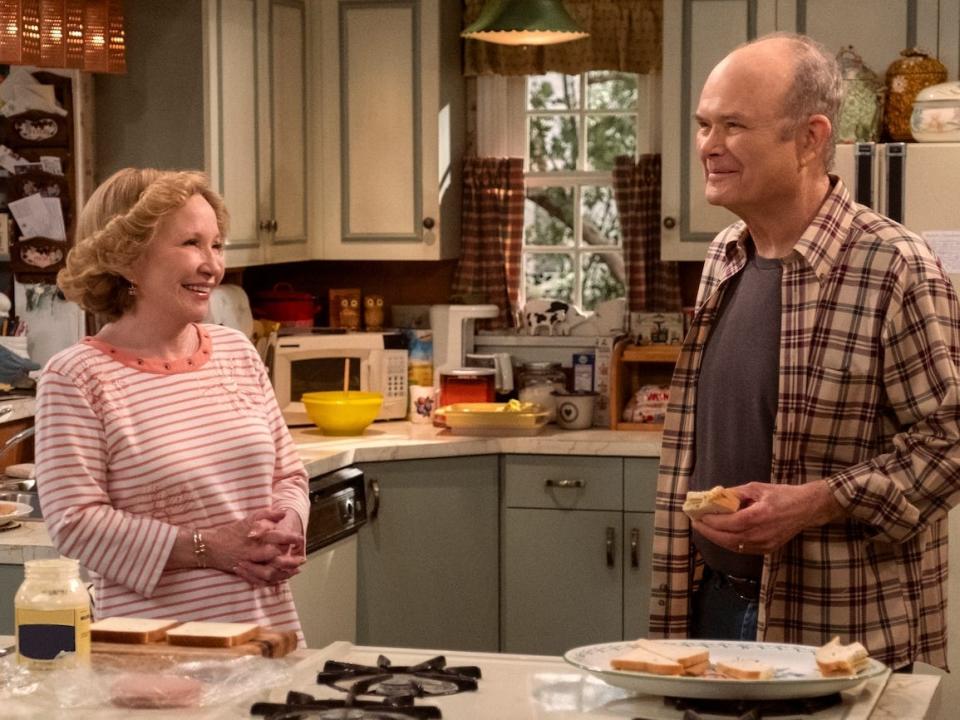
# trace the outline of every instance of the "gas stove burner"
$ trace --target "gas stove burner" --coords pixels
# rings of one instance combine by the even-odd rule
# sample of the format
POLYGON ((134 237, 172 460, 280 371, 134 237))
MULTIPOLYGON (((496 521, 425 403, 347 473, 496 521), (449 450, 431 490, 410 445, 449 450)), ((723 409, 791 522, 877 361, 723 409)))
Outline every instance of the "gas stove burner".
POLYGON ((664 697, 664 704, 684 712, 684 720, 700 720, 703 715, 717 715, 746 720, 759 720, 783 716, 810 715, 842 703, 842 697, 838 692, 829 695, 792 699, 762 700, 731 700, 664 697))
POLYGON ((356 695, 371 694, 395 698, 402 697, 409 698, 448 695, 464 691, 477 689, 477 681, 481 676, 480 668, 473 666, 452 667, 446 665, 445 657, 438 656, 418 664, 409 666, 392 666, 388 658, 380 655, 376 667, 359 665, 330 660, 326 662, 323 671, 318 674, 317 682, 356 695), (338 684, 349 680, 355 681, 348 688, 338 684))
POLYGON ((411 699, 387 698, 381 701, 370 701, 358 700, 353 694, 342 700, 327 700, 317 699, 308 694, 290 691, 287 697, 287 703, 275 703, 257 702, 251 708, 251 715, 262 715, 267 720, 430 720, 442 718, 441 710, 432 706, 413 706, 411 699))

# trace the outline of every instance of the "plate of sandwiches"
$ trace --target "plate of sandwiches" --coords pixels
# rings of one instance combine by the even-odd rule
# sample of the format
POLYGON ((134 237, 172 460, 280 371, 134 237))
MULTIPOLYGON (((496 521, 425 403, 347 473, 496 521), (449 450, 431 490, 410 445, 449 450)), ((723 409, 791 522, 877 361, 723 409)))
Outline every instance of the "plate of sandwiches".
POLYGON ((0 526, 4 525, 18 518, 29 516, 33 510, 31 506, 24 503, 4 501, 0 501, 0 526))
POLYGON ((597 644, 575 648, 564 654, 567 662, 594 675, 609 684, 639 693, 671 697, 751 700, 784 699, 820 696, 841 691, 888 671, 884 664, 869 657, 860 642, 843 645, 835 638, 822 647, 774 643, 708 640, 640 640, 597 644))

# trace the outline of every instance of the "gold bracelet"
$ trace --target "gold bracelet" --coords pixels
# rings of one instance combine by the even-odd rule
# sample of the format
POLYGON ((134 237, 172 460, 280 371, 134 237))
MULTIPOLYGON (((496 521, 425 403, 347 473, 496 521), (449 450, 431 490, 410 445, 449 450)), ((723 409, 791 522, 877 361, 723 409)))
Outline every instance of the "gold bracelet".
POLYGON ((192 534, 193 546, 193 552, 195 556, 198 568, 207 568, 207 563, 206 548, 201 531, 198 529, 194 529, 192 534))

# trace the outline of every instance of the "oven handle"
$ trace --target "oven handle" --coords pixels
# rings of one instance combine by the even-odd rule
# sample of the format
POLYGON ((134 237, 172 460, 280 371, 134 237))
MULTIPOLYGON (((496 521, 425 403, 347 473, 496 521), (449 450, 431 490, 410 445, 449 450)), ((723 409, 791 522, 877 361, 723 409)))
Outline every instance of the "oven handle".
POLYGON ((369 507, 369 515, 370 519, 374 519, 378 517, 380 502, 380 487, 379 483, 375 478, 371 478, 369 482, 369 488, 371 496, 369 507))

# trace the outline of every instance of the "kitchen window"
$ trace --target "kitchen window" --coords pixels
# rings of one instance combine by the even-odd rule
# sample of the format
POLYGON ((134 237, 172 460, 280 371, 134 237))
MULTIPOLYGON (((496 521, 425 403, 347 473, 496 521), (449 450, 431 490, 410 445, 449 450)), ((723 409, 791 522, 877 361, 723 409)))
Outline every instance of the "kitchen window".
POLYGON ((591 311, 601 302, 626 295, 622 240, 613 192, 612 170, 615 156, 648 151, 649 78, 635 74, 610 71, 592 71, 577 75, 549 74, 525 77, 523 108, 512 110, 524 117, 525 198, 523 248, 521 263, 521 303, 538 298, 559 299, 591 311))

